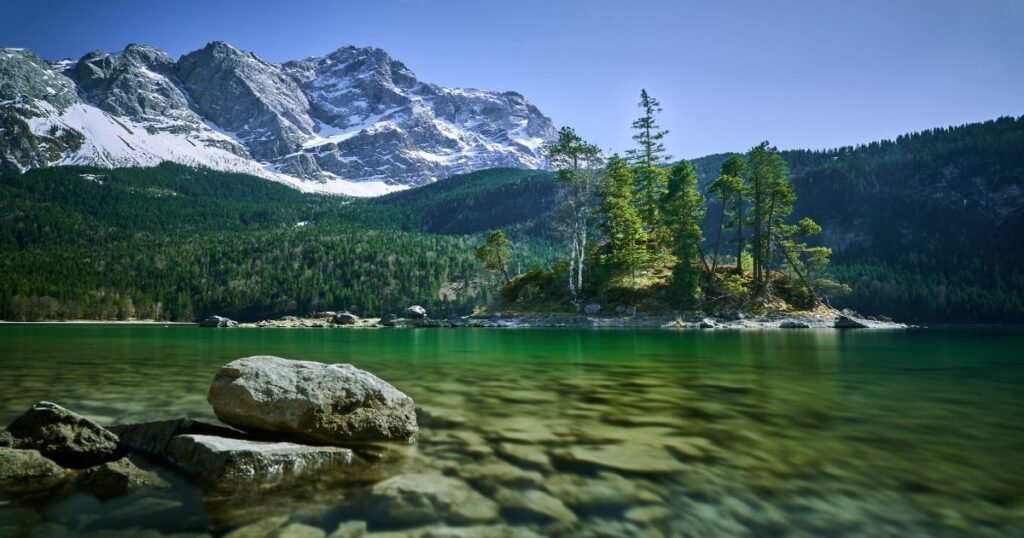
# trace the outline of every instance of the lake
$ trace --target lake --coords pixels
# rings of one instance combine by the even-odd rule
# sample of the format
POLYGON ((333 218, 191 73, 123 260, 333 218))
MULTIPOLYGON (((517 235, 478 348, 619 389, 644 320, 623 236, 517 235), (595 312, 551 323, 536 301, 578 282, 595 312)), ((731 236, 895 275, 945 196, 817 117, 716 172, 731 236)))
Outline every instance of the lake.
POLYGON ((693 331, 425 329, 391 330, 297 329, 201 329, 190 326, 132 325, 6 325, 0 325, 0 419, 6 424, 38 400, 51 400, 107 425, 187 415, 215 421, 204 394, 217 368, 232 359, 260 354, 326 362, 348 362, 377 374, 414 398, 422 411, 417 444, 402 448, 400 461, 382 473, 441 473, 500 503, 500 521, 467 531, 414 528, 354 508, 373 481, 328 474, 286 487, 229 492, 204 491, 163 470, 173 488, 104 501, 72 493, 0 502, 0 535, 124 535, 187 533, 216 536, 268 517, 279 516, 331 532, 345 521, 370 519, 369 530, 396 536, 648 536, 1024 536, 1024 329, 983 327, 893 331, 693 331))

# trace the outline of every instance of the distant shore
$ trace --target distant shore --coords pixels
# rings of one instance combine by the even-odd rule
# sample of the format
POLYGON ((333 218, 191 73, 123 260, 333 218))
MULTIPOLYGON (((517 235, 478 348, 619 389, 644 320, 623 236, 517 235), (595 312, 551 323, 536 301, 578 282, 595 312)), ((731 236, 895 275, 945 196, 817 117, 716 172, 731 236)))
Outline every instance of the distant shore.
MULTIPOLYGON (((723 330, 864 329, 897 329, 918 328, 918 326, 830 310, 822 310, 814 312, 779 313, 760 315, 749 315, 734 312, 727 315, 709 315, 698 313, 652 315, 646 314, 605 316, 567 313, 531 312, 508 314, 492 313, 442 318, 401 318, 389 319, 376 317, 358 318, 338 322, 330 315, 304 317, 292 316, 254 322, 235 322, 223 328, 286 328, 291 329, 314 328, 366 329, 409 328, 486 328, 509 329, 532 328, 625 328, 683 330, 690 329, 705 330, 716 329, 723 330)), ((200 323, 151 320, 73 320, 63 321, 52 320, 48 321, 0 321, 0 324, 21 325, 51 324, 56 325, 159 325, 196 326, 200 323)))
POLYGON ((916 326, 825 309, 812 312, 781 313, 762 315, 749 315, 739 312, 715 315, 696 313, 654 315, 644 314, 607 316, 564 313, 490 313, 434 319, 429 317, 384 319, 375 317, 361 318, 347 314, 343 323, 330 316, 298 317, 290 316, 275 320, 265 320, 253 323, 237 322, 236 328, 339 328, 362 329, 397 328, 491 328, 506 329, 529 328, 624 328, 681 330, 692 329, 704 330, 717 329, 739 330, 810 329, 908 329, 916 326))
POLYGON ((85 325, 92 324, 115 325, 196 325, 192 322, 178 322, 154 320, 56 320, 34 321, 10 321, 0 320, 0 324, 19 324, 26 325, 49 324, 70 325, 77 324, 85 325))

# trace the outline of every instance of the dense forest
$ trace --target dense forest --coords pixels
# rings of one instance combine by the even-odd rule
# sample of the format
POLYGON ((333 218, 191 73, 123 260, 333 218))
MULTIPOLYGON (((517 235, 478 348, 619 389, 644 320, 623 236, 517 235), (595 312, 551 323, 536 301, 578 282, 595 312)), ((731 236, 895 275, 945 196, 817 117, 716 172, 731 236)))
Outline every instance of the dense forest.
MULTIPOLYGON (((914 322, 1024 322, 1024 252, 1015 246, 1024 235, 1024 117, 1008 118, 905 135, 894 140, 824 151, 782 151, 782 155, 789 164, 798 198, 793 212, 809 216, 823 226, 822 242, 833 249, 832 276, 852 287, 852 292, 834 302, 869 314, 883 314, 914 322)), ((714 180, 720 165, 731 155, 708 156, 694 161, 704 186, 714 180)), ((715 233, 709 226, 709 241, 715 233)))
MULTIPOLYGON (((513 273, 533 268, 553 269, 556 256, 565 257, 564 231, 552 225, 565 189, 550 172, 495 169, 458 176, 424 187, 373 199, 354 199, 301 193, 283 185, 248 176, 166 164, 145 169, 50 168, 0 175, 0 317, 10 320, 144 317, 186 321, 214 313, 249 319, 326 309, 348 309, 365 314, 389 312, 415 302, 438 312, 464 312, 494 299, 496 278, 475 255, 475 249, 498 227, 511 240, 513 273)), ((901 136, 897 140, 826 151, 782 151, 796 195, 792 215, 813 218, 824 232, 808 242, 832 248, 831 278, 850 285, 851 293, 828 298, 833 305, 915 322, 1024 322, 1024 252, 1015 247, 1024 229, 1024 117, 1004 119, 901 136)), ((708 191, 732 153, 692 160, 700 191, 707 201, 701 253, 710 258, 719 234, 720 198, 708 191)), ((728 253, 729 231, 719 247, 728 253)))
MULTIPOLYGON (((476 209, 471 220, 453 211, 449 190, 460 185, 460 179, 396 195, 408 204, 396 204, 393 198, 363 200, 301 193, 285 186, 254 177, 166 164, 154 168, 109 170, 75 167, 40 169, 0 177, 0 317, 11 320, 148 318, 172 320, 191 320, 214 313, 249 319, 342 308, 363 314, 392 312, 416 302, 437 313, 462 312, 490 301, 495 289, 480 279, 482 271, 473 255, 474 235, 496 225, 514 224, 507 215, 511 201, 553 190, 550 179, 538 185, 531 172, 498 169, 474 175, 457 197, 476 209), (519 194, 496 202, 492 192, 503 192, 515 184, 519 194), (458 228, 459 234, 425 233, 458 228)), ((551 244, 510 227, 517 246, 516 266, 533 266, 551 257, 551 244)), ((519 227, 529 228, 529 219, 523 219, 519 227)))

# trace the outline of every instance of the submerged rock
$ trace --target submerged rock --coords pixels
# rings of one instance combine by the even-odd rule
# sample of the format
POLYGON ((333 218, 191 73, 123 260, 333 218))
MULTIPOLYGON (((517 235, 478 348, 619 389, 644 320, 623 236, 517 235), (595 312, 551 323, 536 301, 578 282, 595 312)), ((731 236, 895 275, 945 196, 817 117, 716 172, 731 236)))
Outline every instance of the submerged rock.
POLYGON ((0 490, 9 485, 24 486, 28 481, 52 479, 62 477, 65 472, 63 468, 53 461, 41 455, 39 451, 30 449, 18 449, 6 447, 0 447, 0 490))
POLYGON ((371 520, 394 525, 411 525, 435 523, 443 521, 462 524, 485 523, 497 520, 499 515, 499 505, 477 492, 462 480, 437 474, 422 473, 398 475, 373 485, 364 497, 358 501, 357 512, 371 520))
POLYGON ((284 442, 268 442, 226 438, 206 435, 187 434, 174 437, 167 446, 166 457, 183 471, 208 482, 237 479, 255 479, 259 480, 274 479, 294 476, 332 465, 346 465, 352 463, 352 450, 338 447, 310 446, 284 442))
POLYGON ((564 464, 589 466, 614 470, 627 473, 646 474, 672 473, 686 471, 689 467, 676 459, 670 452, 662 447, 627 443, 591 446, 576 446, 554 454, 564 464))
POLYGON ((501 488, 496 493, 494 497, 503 510, 532 518, 547 521, 553 521, 567 526, 576 523, 577 517, 561 500, 542 491, 534 489, 526 490, 517 490, 501 488))
POLYGON ((64 467, 73 468, 83 468, 93 466, 119 458, 119 440, 116 435, 94 422, 51 402, 40 401, 12 422, 7 429, 12 439, 12 445, 16 448, 37 450, 43 455, 64 467))
POLYGON ((543 483, 545 489, 557 496, 568 505, 585 511, 620 510, 643 501, 655 501, 660 500, 649 492, 641 490, 637 481, 627 479, 617 474, 606 472, 600 472, 594 477, 575 474, 556 474, 545 479, 543 483))
POLYGON ((408 440, 418 431, 414 402, 410 397, 374 375, 348 364, 328 364, 306 361, 296 361, 270 356, 254 356, 233 361, 220 369, 211 384, 207 397, 219 419, 228 424, 252 432, 281 435, 294 440, 317 443, 339 443, 374 440, 408 440))
POLYGON ((367 534, 367 522, 363 521, 358 520, 354 521, 348 521, 340 523, 332 533, 327 538, 360 538, 367 534))
POLYGON ((78 478, 77 484, 80 490, 92 494, 101 499, 107 499, 125 495, 145 488, 166 488, 170 485, 155 474, 141 469, 136 466, 126 457, 116 461, 105 463, 99 466, 88 469, 78 478))
POLYGON ((834 328, 840 329, 863 328, 868 328, 868 325, 864 323, 846 315, 839 315, 834 324, 834 328))
POLYGON ((211 327, 215 328, 232 327, 237 327, 237 322, 225 317, 214 315, 206 318, 199 323, 199 327, 211 327))

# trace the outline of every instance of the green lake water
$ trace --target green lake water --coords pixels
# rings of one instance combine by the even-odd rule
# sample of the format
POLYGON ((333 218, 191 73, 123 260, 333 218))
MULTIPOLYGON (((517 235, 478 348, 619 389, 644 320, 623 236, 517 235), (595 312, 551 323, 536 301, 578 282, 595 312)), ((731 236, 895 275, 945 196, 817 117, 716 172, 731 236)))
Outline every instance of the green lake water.
MULTIPOLYGON (((377 374, 414 398, 422 412, 420 438, 376 477, 320 476, 286 487, 206 492, 163 470, 174 488, 105 501, 68 492, 27 499, 0 499, 0 534, 36 536, 183 533, 220 535, 260 519, 278 515, 331 532, 345 520, 368 520, 370 532, 401 531, 387 536, 427 536, 426 529, 457 525, 444 520, 405 525, 355 507, 373 482, 400 473, 440 473, 457 479, 502 505, 500 519, 485 530, 493 535, 626 536, 1024 536, 1024 328, 946 328, 900 331, 688 331, 419 329, 413 330, 252 329, 212 330, 188 326, 0 325, 0 420, 7 423, 38 400, 51 400, 107 425, 187 415, 215 420, 204 394, 217 368, 232 359, 260 354, 326 362, 348 362, 377 374)), ((481 527, 458 536, 486 535, 481 527)))

